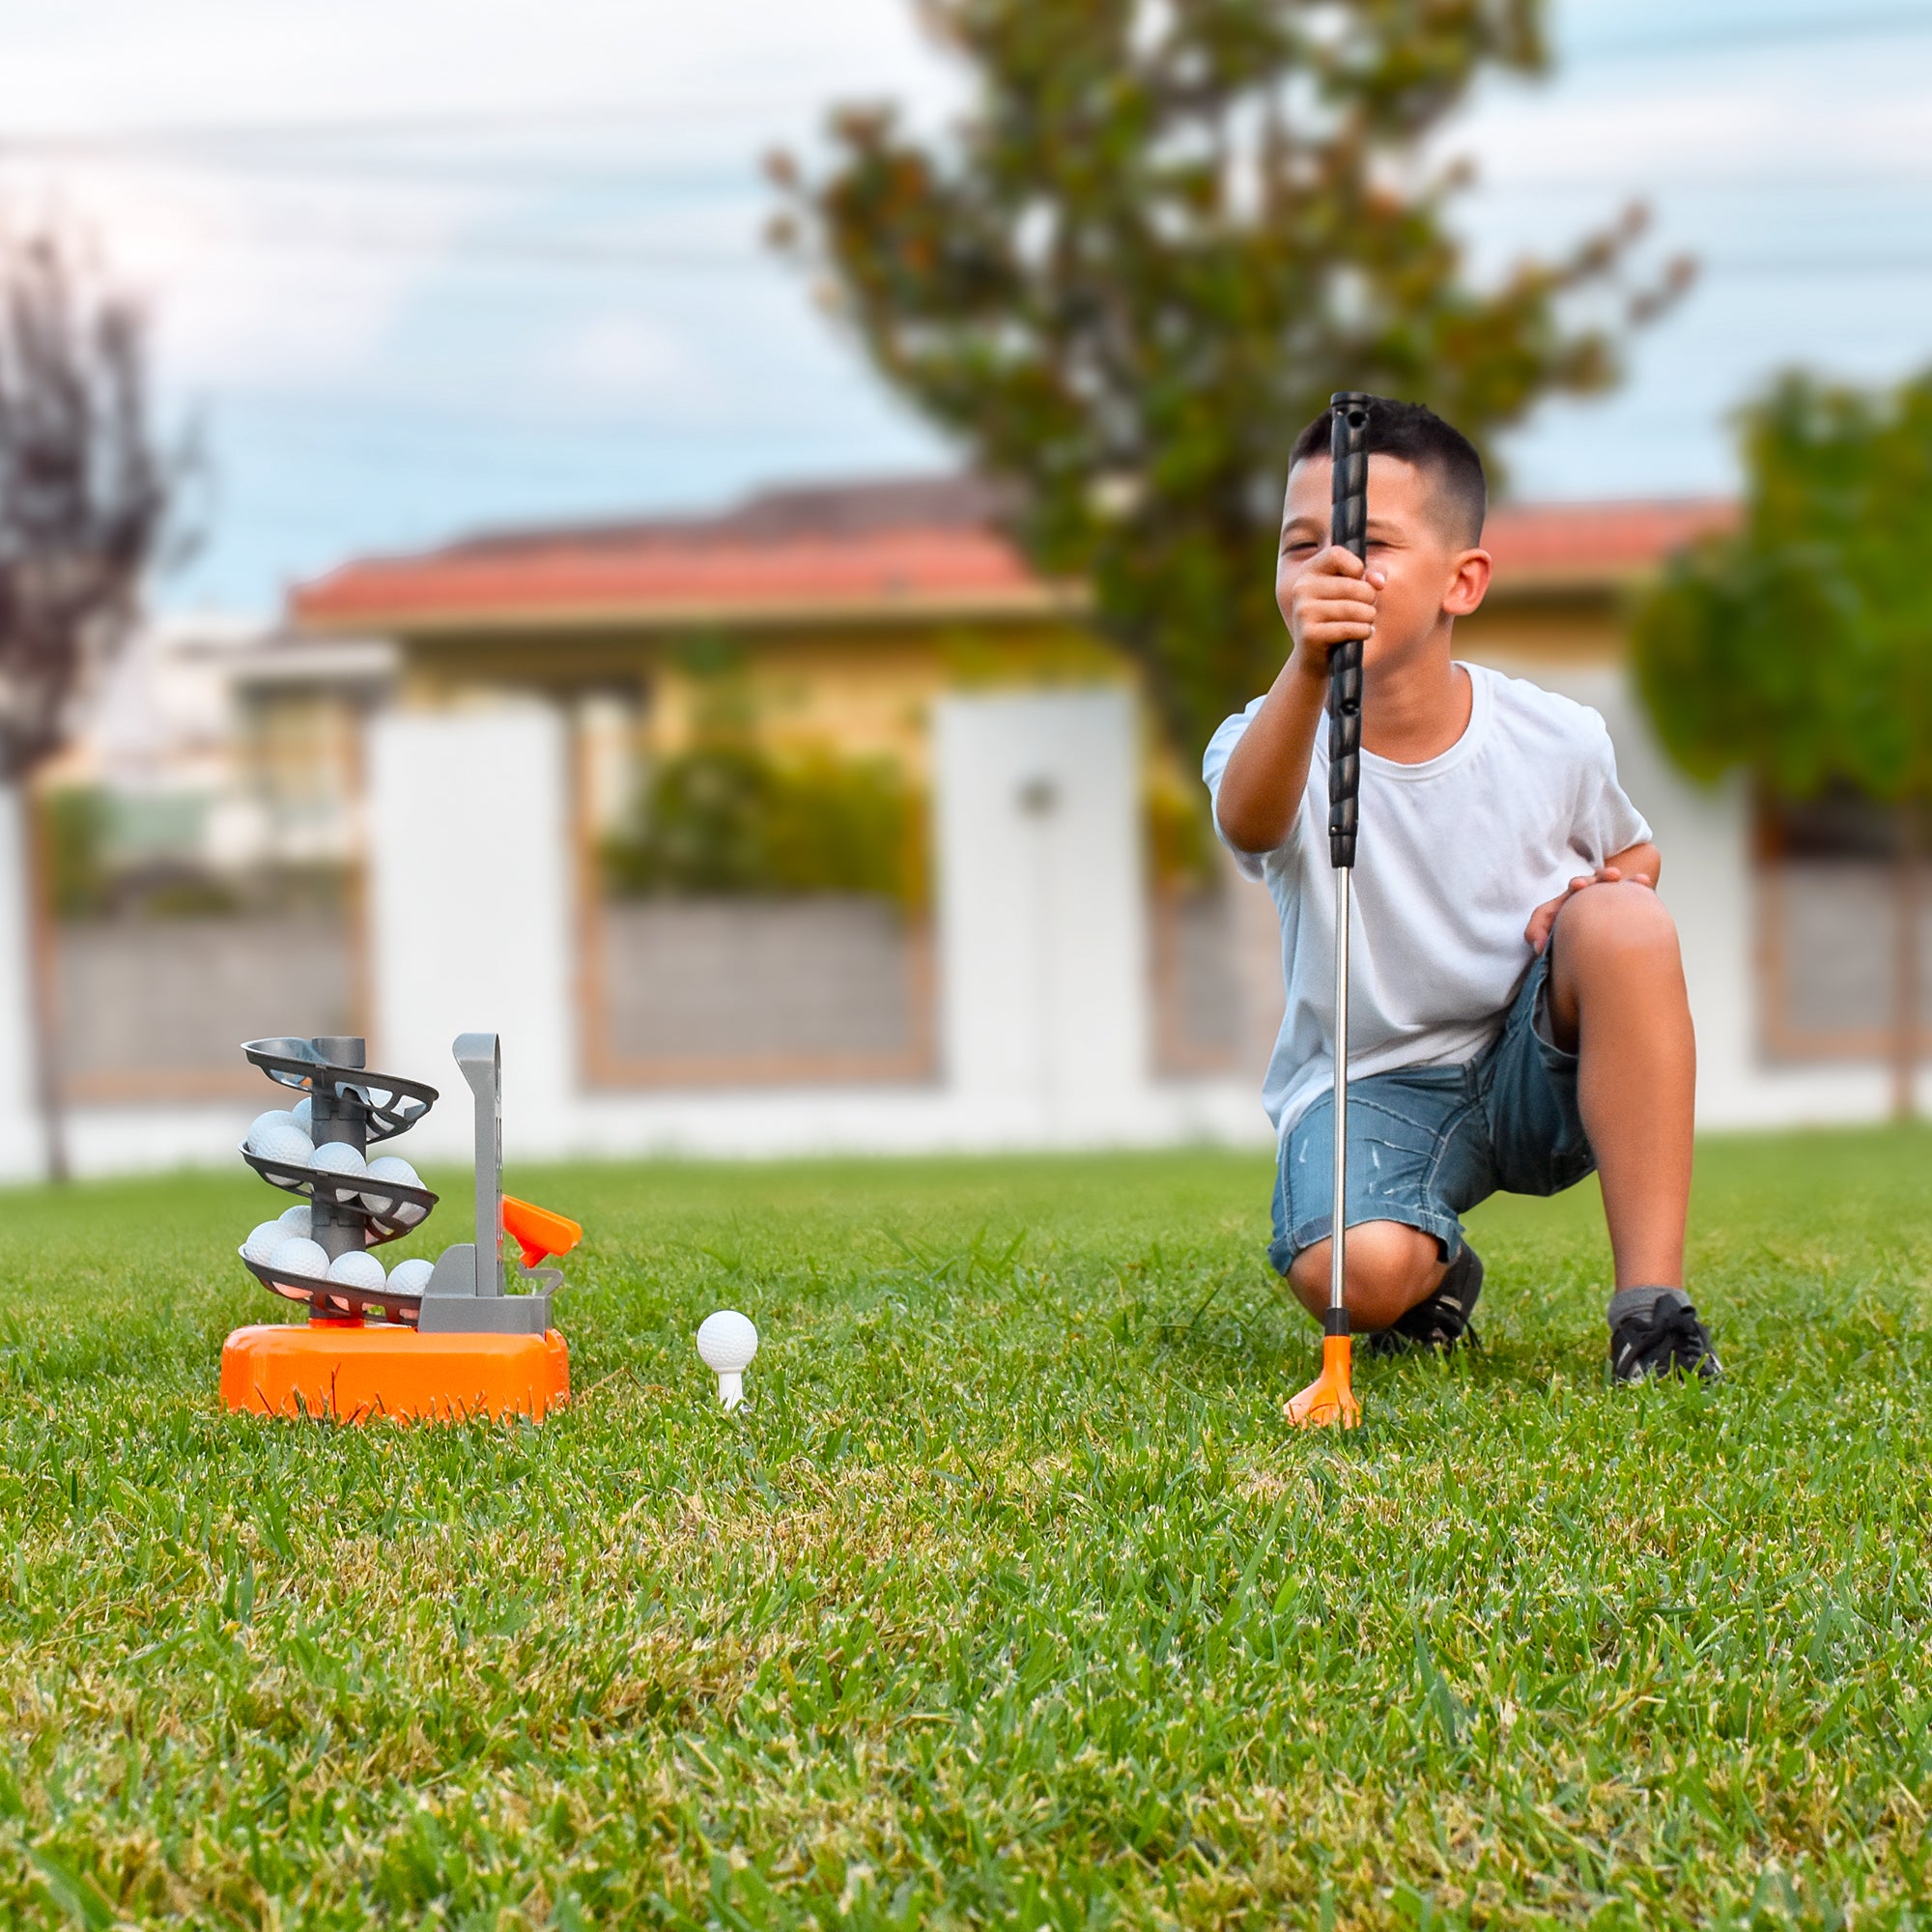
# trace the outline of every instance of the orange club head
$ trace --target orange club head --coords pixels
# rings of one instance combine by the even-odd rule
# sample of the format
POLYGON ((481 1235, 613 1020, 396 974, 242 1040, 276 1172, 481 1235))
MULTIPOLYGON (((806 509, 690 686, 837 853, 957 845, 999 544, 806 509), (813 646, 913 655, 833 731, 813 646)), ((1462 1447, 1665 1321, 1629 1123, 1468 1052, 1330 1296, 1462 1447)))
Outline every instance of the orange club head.
POLYGON ((534 1268, 545 1259, 569 1253, 582 1240, 582 1229, 572 1219, 505 1194, 501 1199, 503 1229, 520 1243, 524 1267, 534 1268))
POLYGON ((1360 1427, 1361 1407, 1352 1391, 1351 1365, 1351 1337, 1345 1334, 1323 1336, 1321 1370, 1316 1380, 1285 1404, 1284 1414, 1297 1428, 1360 1427))

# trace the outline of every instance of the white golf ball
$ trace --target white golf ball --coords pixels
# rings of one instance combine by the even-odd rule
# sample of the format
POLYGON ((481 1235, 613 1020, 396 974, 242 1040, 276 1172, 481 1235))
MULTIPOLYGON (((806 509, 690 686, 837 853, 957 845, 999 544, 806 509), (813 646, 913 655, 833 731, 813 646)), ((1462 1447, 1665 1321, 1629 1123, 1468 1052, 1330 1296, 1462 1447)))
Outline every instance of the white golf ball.
POLYGON ((312 1220, 311 1209, 307 1202, 299 1202, 285 1209, 277 1221, 283 1231, 283 1237, 299 1236, 307 1239, 312 1234, 312 1220))
POLYGON ((384 1285, 384 1272, 379 1260, 367 1251, 350 1250, 337 1257, 327 1267, 327 1277, 330 1281, 364 1290, 381 1290, 384 1285))
POLYGON ((257 1139, 278 1128, 303 1125, 291 1110, 271 1109, 259 1114, 251 1122, 246 1136, 248 1144, 252 1149, 257 1139))
POLYGON ((291 1229, 280 1220, 259 1224, 250 1234, 242 1245, 242 1252, 249 1261, 264 1264, 269 1264, 276 1248, 291 1238, 291 1229))
POLYGON ((295 1237, 283 1240, 270 1255, 269 1264, 277 1276, 296 1278, 327 1278, 329 1266, 328 1258, 318 1242, 302 1237, 295 1237))
POLYGON ((757 1330, 749 1318, 734 1310, 721 1310, 707 1317, 697 1331, 696 1346, 701 1357, 708 1367, 721 1374, 742 1372, 754 1357, 758 1345, 757 1330))
POLYGON ((424 1293, 433 1272, 433 1264, 425 1259, 415 1258, 400 1262, 391 1271, 388 1278, 388 1287, 394 1293, 419 1295, 424 1293))
POLYGON ((251 1130, 248 1142, 249 1151, 262 1159, 298 1167, 308 1167, 314 1150, 308 1136, 291 1121, 274 1123, 258 1134, 251 1130))
MULTIPOLYGON (((369 1179, 419 1188, 422 1184, 415 1169, 406 1160, 396 1155, 384 1155, 368 1163, 364 1173, 369 1179)), ((364 1204, 373 1209, 384 1210, 389 1207, 392 1197, 386 1194, 365 1192, 362 1197, 364 1204)), ((406 1210, 396 1217, 401 1220, 407 1215, 420 1218, 412 1204, 397 1204, 406 1210)))
POLYGON ((332 1141, 316 1148, 308 1164, 315 1171, 331 1174, 360 1174, 364 1169, 365 1163, 363 1154, 346 1142, 332 1141))
POLYGON ((306 1133, 313 1134, 312 1120, 313 1104, 311 1096, 303 1096, 291 1111, 296 1123, 306 1133))
POLYGON ((726 1410, 734 1410, 744 1402, 743 1373, 756 1353, 758 1343, 757 1331, 749 1318, 734 1310, 722 1310, 707 1317, 697 1332, 696 1345, 702 1360, 718 1377, 718 1395, 726 1410))

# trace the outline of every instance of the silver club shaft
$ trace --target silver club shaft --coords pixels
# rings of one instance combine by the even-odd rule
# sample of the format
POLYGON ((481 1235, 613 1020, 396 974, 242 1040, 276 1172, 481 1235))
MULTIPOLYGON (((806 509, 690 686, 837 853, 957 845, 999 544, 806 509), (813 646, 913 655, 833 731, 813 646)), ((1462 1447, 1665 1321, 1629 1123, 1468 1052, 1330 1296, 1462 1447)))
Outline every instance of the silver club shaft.
POLYGON ((1350 921, 1351 868, 1343 865, 1334 869, 1336 930, 1334 961, 1335 985, 1333 1068, 1333 1112, 1334 1141, 1332 1164, 1333 1184, 1331 1236, 1330 1308, 1343 1309, 1346 1304, 1345 1242, 1346 1216, 1350 921))

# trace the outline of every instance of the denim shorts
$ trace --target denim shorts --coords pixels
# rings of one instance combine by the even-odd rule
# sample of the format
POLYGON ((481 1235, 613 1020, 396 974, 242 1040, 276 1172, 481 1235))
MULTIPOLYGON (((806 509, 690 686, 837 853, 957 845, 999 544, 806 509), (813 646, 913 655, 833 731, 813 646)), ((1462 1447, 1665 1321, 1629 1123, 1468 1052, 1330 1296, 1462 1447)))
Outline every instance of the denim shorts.
MULTIPOLYGON (((1498 1037, 1467 1065, 1399 1069, 1349 1082, 1347 1225, 1381 1220, 1405 1223, 1435 1236, 1444 1260, 1453 1259, 1462 1242, 1461 1214, 1497 1190, 1529 1195, 1555 1194, 1590 1174, 1596 1165, 1577 1108, 1577 1058, 1551 1041, 1547 990, 1553 947, 1548 947, 1524 973, 1498 1037)), ((1268 1259, 1285 1275, 1295 1254, 1332 1233, 1333 1094, 1324 1092, 1295 1122, 1281 1145, 1268 1259)))

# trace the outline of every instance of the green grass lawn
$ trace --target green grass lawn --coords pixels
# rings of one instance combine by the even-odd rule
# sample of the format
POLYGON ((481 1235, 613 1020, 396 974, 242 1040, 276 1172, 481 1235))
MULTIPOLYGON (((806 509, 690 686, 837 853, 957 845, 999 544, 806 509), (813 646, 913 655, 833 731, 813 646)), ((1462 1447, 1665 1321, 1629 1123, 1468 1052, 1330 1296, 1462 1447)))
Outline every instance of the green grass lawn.
MULTIPOLYGON (((248 1176, 0 1194, 0 1924, 368 1925, 1922 1923, 1932 1905, 1932 1614, 1927 1573, 1932 1133, 1902 1131, 1710 1144, 1701 1151, 1692 1285, 1731 1372, 1724 1387, 1610 1391, 1601 1374, 1608 1262, 1595 1192, 1484 1208, 1472 1228, 1489 1264, 1480 1358, 1360 1367, 1368 1426, 1354 1438, 1290 1436, 1280 1404, 1313 1371, 1317 1337, 1265 1273, 1266 1161, 1224 1154, 885 1165, 517 1170, 511 1184, 588 1225, 562 1307, 579 1401, 547 1426, 348 1429, 226 1417, 214 1398, 223 1333, 273 1312, 232 1250, 273 1200, 248 1176), (753 1313, 765 1338, 742 1415, 719 1411, 691 1334, 721 1304, 753 1313)), ((461 1239, 461 1182, 437 1221, 461 1239)))

